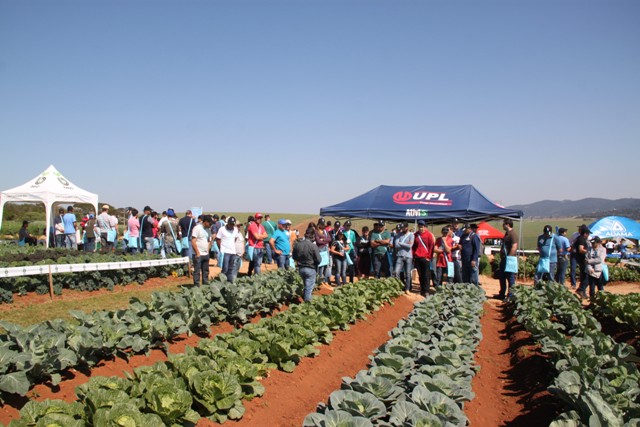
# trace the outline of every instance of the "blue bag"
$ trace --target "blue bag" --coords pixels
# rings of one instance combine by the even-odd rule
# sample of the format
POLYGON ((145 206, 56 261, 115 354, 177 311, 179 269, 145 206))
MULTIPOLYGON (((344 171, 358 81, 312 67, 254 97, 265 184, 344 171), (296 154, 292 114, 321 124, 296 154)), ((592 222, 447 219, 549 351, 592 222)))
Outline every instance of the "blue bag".
POLYGON ((247 245, 246 252, 246 256, 249 261, 252 261, 254 256, 254 247, 249 245, 247 245))
POLYGON ((320 267, 327 266, 329 261, 329 257, 328 252, 327 250, 323 251, 320 251, 321 261, 319 265, 318 266, 320 267))
POLYGON ((447 277, 451 279, 453 279, 455 272, 454 263, 450 261, 447 261, 447 277))
POLYGON ((518 271, 518 260, 517 256, 507 256, 506 259, 505 272, 513 273, 517 273, 518 271))
POLYGON ((605 263, 603 263, 602 270, 602 275, 606 283, 607 282, 609 281, 609 274, 608 265, 605 263))
POLYGON ((107 234, 107 242, 115 242, 117 234, 117 233, 115 229, 110 229, 112 230, 108 230, 106 234, 107 234))

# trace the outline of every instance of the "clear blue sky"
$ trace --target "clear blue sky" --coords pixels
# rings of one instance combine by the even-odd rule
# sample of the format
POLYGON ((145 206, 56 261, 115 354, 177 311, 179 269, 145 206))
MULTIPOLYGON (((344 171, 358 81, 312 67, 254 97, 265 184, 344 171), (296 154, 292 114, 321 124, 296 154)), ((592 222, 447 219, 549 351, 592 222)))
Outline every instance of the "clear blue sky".
POLYGON ((101 201, 123 206, 184 209, 196 205, 215 212, 246 211, 313 213, 381 185, 471 184, 496 202, 509 205, 552 199, 640 197, 640 2, 611 0, 472 1, 324 0, 257 1, 175 0, 102 1, 0 0, 0 190, 17 187, 52 164, 76 185, 99 195, 101 201))

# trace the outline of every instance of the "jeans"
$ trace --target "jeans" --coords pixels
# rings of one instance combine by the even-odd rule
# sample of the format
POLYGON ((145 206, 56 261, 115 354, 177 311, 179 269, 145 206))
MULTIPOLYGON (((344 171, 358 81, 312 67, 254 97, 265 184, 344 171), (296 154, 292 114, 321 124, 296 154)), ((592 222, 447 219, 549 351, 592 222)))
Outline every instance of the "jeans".
POLYGON ((385 277, 388 277, 389 268, 388 261, 388 257, 386 253, 384 254, 373 254, 373 273, 376 278, 380 278, 383 273, 385 277))
POLYGON ((431 277, 430 264, 430 260, 423 258, 415 258, 414 262, 418 273, 420 285, 420 295, 426 296, 430 289, 430 281, 431 277))
POLYGON ((143 237, 143 246, 144 244, 143 250, 146 251, 147 255, 150 255, 154 253, 154 238, 152 237, 143 237))
POLYGON ((461 270, 462 282, 465 283, 469 283, 473 284, 477 286, 479 285, 479 263, 477 260, 474 268, 471 264, 471 260, 467 261, 463 261, 461 270))
POLYGON ((186 245, 183 244, 183 246, 181 254, 184 258, 185 256, 191 258, 193 254, 193 249, 191 243, 191 238, 188 238, 188 244, 186 245))
MULTIPOLYGON (((447 273, 448 267, 436 267, 436 271, 434 283, 434 286, 437 287, 441 286, 443 284, 442 279, 443 279, 443 275, 447 273)), ((447 277, 447 283, 452 283, 452 278, 447 277)))
POLYGON ((67 249, 77 249, 76 233, 70 233, 70 234, 66 234, 64 235, 65 243, 67 249))
POLYGON ((114 242, 110 242, 106 239, 108 239, 107 234, 106 232, 100 234, 101 251, 106 252, 110 252, 112 251, 114 246, 114 242))
POLYGON ((586 264, 582 263, 584 264, 577 263, 577 267, 579 271, 579 284, 578 291, 581 292, 585 292, 587 287, 589 284, 589 277, 590 277, 587 272, 587 268, 586 264))
POLYGON ((194 281, 194 285, 200 285, 200 280, 202 276, 202 283, 204 284, 208 282, 209 272, 209 264, 210 258, 208 254, 198 257, 196 256, 193 257, 194 268, 193 277, 194 281))
POLYGON ((576 288, 576 279, 577 261, 575 257, 576 256, 571 256, 570 261, 570 281, 572 288, 576 288))
POLYGON ((453 283, 460 283, 464 282, 462 278, 461 269, 462 271, 462 265, 461 260, 457 259, 453 259, 454 269, 454 274, 453 283))
POLYGON ((281 254, 275 254, 277 255, 276 260, 277 265, 279 269, 283 268, 288 270, 290 266, 289 261, 289 255, 281 254))
POLYGON ((235 260, 234 258, 233 270, 232 274, 234 279, 238 277, 239 270, 242 264, 242 256, 240 256, 236 255, 235 260))
POLYGON ((595 297, 595 288, 597 287, 598 291, 600 291, 600 292, 604 290, 603 279, 602 275, 598 278, 589 275, 588 278, 589 291, 589 295, 591 298, 595 297))
POLYGON ((315 286, 316 276, 316 270, 312 268, 308 267, 300 267, 298 271, 303 280, 304 286, 304 301, 306 302, 311 301, 312 296, 312 292, 315 286))
POLYGON ((568 262, 566 257, 564 256, 559 256, 558 258, 557 269, 555 279, 556 282, 562 285, 564 285, 567 267, 568 262))
POLYGON ((509 272, 505 272, 506 262, 505 265, 501 264, 500 267, 500 290, 499 297, 503 298, 511 294, 511 288, 515 283, 515 273, 509 272))
POLYGON ((65 234, 56 234, 55 237, 55 246, 58 248, 62 248, 66 247, 65 240, 65 234))
POLYGON ((270 245, 265 243, 266 261, 267 264, 272 264, 273 262, 273 251, 270 245))
POLYGON ((261 267, 263 259, 264 249, 260 248, 254 248, 253 257, 253 258, 250 262, 250 270, 252 265, 253 272, 257 275, 261 273, 261 267))
POLYGON ((557 262, 550 262, 549 265, 549 273, 540 273, 536 272, 534 276, 534 283, 537 283, 538 281, 545 280, 552 280, 552 282, 555 278, 557 266, 557 262))
POLYGON ((404 273, 405 283, 404 291, 412 291, 412 280, 411 271, 413 267, 413 261, 411 257, 406 257, 398 256, 396 259, 395 269, 394 273, 395 277, 400 278, 401 273, 404 273))
POLYGON ((173 239, 169 240, 164 240, 163 251, 164 249, 165 256, 168 256, 174 253, 178 254, 177 253, 177 248, 173 239))
POLYGON ((346 271, 347 263, 346 259, 341 259, 337 257, 333 257, 333 263, 335 266, 335 282, 337 286, 340 286, 346 284, 346 271))
POLYGON ((95 250, 96 238, 94 237, 92 238, 86 238, 86 243, 85 243, 83 248, 85 252, 92 252, 95 250))
POLYGON ((237 258, 236 254, 224 253, 220 255, 223 260, 223 264, 221 273, 225 275, 228 281, 233 282, 235 278, 234 273, 235 262, 235 258, 237 258))

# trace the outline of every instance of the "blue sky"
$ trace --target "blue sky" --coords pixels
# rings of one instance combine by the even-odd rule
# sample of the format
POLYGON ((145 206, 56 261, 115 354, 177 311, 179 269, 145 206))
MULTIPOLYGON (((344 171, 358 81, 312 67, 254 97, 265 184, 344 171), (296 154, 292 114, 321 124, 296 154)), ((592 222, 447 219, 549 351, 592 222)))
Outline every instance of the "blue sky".
POLYGON ((131 1, 0 0, 0 142, 2 146, 1 190, 17 187, 52 164, 76 185, 100 195, 100 201, 125 206, 185 209, 195 205, 214 212, 247 211, 313 213, 381 185, 442 185, 471 184, 493 200, 506 205, 561 199, 640 197, 638 163, 640 147, 640 1, 549 0, 531 1, 292 0, 288 1, 145 0, 131 1))

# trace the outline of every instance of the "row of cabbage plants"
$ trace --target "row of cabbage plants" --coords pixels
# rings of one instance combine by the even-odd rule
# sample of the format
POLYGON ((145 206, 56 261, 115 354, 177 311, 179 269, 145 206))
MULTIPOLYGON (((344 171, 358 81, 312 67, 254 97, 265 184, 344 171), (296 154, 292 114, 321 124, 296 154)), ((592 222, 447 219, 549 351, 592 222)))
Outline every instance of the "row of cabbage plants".
POLYGON ((598 292, 592 302, 592 308, 597 315, 615 320, 616 322, 629 328, 640 334, 640 293, 621 295, 613 294, 606 292, 598 292))
POLYGON ((90 313, 71 311, 75 321, 56 319, 25 327, 7 322, 0 322, 0 326, 6 332, 0 335, 0 390, 6 398, 6 393, 25 395, 34 384, 49 381, 55 386, 61 381, 63 373, 70 368, 86 368, 94 365, 98 362, 116 356, 127 357, 131 354, 147 352, 152 348, 166 349, 168 340, 182 334, 207 333, 211 326, 224 320, 237 325, 246 323, 251 315, 269 313, 283 304, 298 300, 303 290, 302 280, 294 270, 278 270, 271 273, 238 279, 230 284, 222 274, 205 286, 184 288, 176 292, 155 292, 147 303, 133 297, 128 308, 115 311, 97 311, 90 313))
POLYGON ((112 377, 95 377, 75 390, 79 400, 72 403, 60 401, 28 402, 21 411, 21 419, 10 422, 9 427, 22 427, 36 425, 75 427, 84 426, 155 426, 192 426, 203 416, 217 422, 241 418, 244 413, 243 400, 264 394, 264 388, 257 380, 265 376, 269 370, 278 368, 290 373, 302 358, 319 354, 319 345, 331 342, 334 330, 344 329, 402 293, 402 284, 395 279, 361 281, 347 287, 339 288, 331 295, 315 299, 309 303, 297 305, 278 315, 213 338, 201 340, 196 348, 187 347, 185 354, 169 355, 168 361, 137 369, 126 378, 112 377))
POLYGON ((359 372, 354 378, 343 378, 342 389, 334 392, 329 397, 328 404, 320 404, 317 412, 308 415, 304 421, 304 427, 323 427, 348 425, 356 427, 385 426, 465 426, 468 420, 463 411, 463 405, 474 397, 471 387, 472 378, 479 368, 473 364, 473 354, 482 337, 480 320, 486 295, 480 287, 467 284, 458 284, 444 288, 440 292, 420 302, 406 320, 402 320, 390 333, 392 338, 371 357, 370 369, 359 372))
MULTIPOLYGON (((55 274, 53 280, 53 290, 56 295, 62 294, 63 289, 67 289, 83 291, 91 291, 105 288, 111 290, 116 286, 134 283, 142 283, 151 278, 164 278, 170 276, 182 276, 186 274, 186 264, 174 264, 141 268, 121 269, 55 274)), ((108 263, 116 264, 126 262, 155 259, 162 259, 158 256, 113 254, 85 253, 71 253, 61 250, 52 251, 59 256, 34 260, 27 259, 8 262, 1 262, 2 267, 13 267, 45 265, 66 264, 108 263)), ((48 274, 0 278, 0 303, 12 303, 14 294, 25 295, 31 292, 46 295, 49 291, 49 278, 48 274)))
POLYGON ((589 311, 583 309, 579 300, 564 286, 549 282, 539 284, 534 287, 524 286, 514 286, 514 313, 518 322, 524 326, 541 345, 541 351, 551 356, 557 374, 548 389, 563 401, 568 411, 560 415, 551 425, 556 426, 595 425, 620 426, 640 426, 640 374, 634 362, 640 361, 636 356, 633 348, 623 343, 617 343, 609 336, 601 332, 601 326, 589 311))

